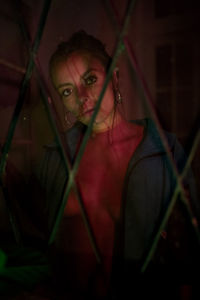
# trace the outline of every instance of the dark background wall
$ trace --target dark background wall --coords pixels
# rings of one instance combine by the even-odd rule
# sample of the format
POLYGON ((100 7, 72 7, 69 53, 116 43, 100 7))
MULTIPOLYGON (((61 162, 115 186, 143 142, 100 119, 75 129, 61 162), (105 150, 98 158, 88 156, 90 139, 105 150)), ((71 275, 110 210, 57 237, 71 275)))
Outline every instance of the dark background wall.
MULTIPOLYGON (((127 32, 127 37, 134 51, 151 95, 154 107, 163 128, 174 132, 182 143, 187 153, 189 153, 194 141, 195 136, 199 128, 200 98, 200 6, 199 1, 186 1, 138 0, 135 5, 127 32)), ((62 106, 50 83, 48 73, 48 63, 50 56, 59 42, 68 38, 74 31, 82 29, 102 40, 107 46, 108 51, 112 56, 118 35, 118 29, 113 7, 118 12, 119 21, 123 20, 127 1, 122 0, 112 1, 101 0, 95 1, 87 0, 83 1, 79 0, 71 1, 57 0, 52 2, 40 45, 37 57, 40 67, 39 73, 43 78, 48 88, 48 94, 51 99, 51 106, 56 109, 56 121, 60 131, 67 129, 62 106)), ((0 55, 0 142, 1 146, 5 141, 9 124, 17 101, 21 84, 27 64, 29 55, 27 48, 28 43, 32 43, 35 36, 44 1, 35 0, 13 1, 9 0, 1 3, 0 12, 0 36, 1 40, 0 55), (29 42, 24 38, 19 26, 19 22, 23 23, 28 34, 29 42)), ((8 159, 14 166, 17 172, 26 180, 37 167, 42 156, 43 146, 54 138, 42 100, 38 82, 39 78, 38 73, 34 70, 16 129, 8 159)), ((145 105, 143 92, 136 73, 131 66, 129 58, 125 50, 121 55, 118 63, 120 70, 120 85, 124 101, 122 110, 126 119, 132 119, 150 116, 150 111, 145 105)), ((193 163, 193 168, 199 191, 200 181, 200 146, 198 146, 193 163)))

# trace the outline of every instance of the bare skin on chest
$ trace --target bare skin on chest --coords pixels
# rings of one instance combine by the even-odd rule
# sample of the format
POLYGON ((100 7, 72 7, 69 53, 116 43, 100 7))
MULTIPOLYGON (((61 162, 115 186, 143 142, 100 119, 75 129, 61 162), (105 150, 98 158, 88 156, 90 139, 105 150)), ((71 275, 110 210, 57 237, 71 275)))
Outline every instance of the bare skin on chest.
MULTIPOLYGON (((73 190, 70 194, 64 211, 64 215, 56 241, 62 268, 64 268, 64 273, 70 283, 68 286, 73 286, 77 289, 88 289, 92 286, 96 292, 105 289, 97 287, 104 279, 108 284, 112 262, 113 250, 115 242, 115 230, 120 214, 124 179, 129 161, 132 155, 142 139, 143 133, 142 127, 124 120, 119 112, 118 107, 122 99, 119 87, 118 68, 115 68, 103 96, 98 112, 95 117, 92 129, 96 136, 91 136, 88 142, 76 175, 76 180, 86 214, 102 259, 102 264, 100 270, 96 260, 83 219, 77 198, 73 190)), ((60 51, 51 64, 51 76, 54 86, 67 110, 81 123, 88 126, 97 104, 105 83, 109 59, 104 49, 90 37, 89 48, 84 42, 84 47, 78 46, 68 52, 60 51)))
MULTIPOLYGON (((104 260, 104 265, 106 272, 110 271, 113 249, 115 225, 119 217, 121 203, 123 184, 126 171, 130 158, 142 139, 143 132, 143 128, 123 121, 112 130, 102 133, 90 138, 80 164, 77 176, 77 180, 82 196, 85 209, 96 240, 97 245, 104 260)), ((74 225, 73 220, 69 230, 74 232, 74 247, 89 253, 93 251, 87 236, 86 230, 80 228, 76 223, 77 218, 74 218, 74 225)), ((81 216, 79 205, 74 193, 72 191, 65 209, 65 216, 70 217, 72 221, 74 217, 81 216)))

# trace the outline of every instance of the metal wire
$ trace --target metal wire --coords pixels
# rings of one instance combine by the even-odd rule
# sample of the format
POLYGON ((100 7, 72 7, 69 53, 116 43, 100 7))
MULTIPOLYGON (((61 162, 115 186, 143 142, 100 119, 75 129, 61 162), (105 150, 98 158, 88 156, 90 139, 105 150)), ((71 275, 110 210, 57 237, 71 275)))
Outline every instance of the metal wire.
MULTIPOLYGON (((42 93, 42 98, 47 114, 50 123, 54 133, 61 155, 67 173, 69 173, 71 169, 70 162, 68 158, 62 142, 53 116, 53 112, 50 105, 48 100, 50 96, 50 94, 45 83, 44 76, 42 75, 42 71, 40 67, 39 62, 36 55, 33 57, 36 69, 38 82, 42 93)), ((75 192, 81 211, 82 216, 89 238, 91 244, 98 262, 99 264, 101 260, 99 252, 97 248, 96 241, 87 217, 81 197, 75 182, 74 181, 73 185, 75 192)), ((17 22, 19 26, 26 44, 28 52, 31 48, 30 42, 30 38, 27 31, 21 15, 18 10, 19 2, 18 0, 14 2, 15 5, 17 22)), ((19 69, 19 67, 14 66, 2 60, 2 64, 6 65, 6 66, 16 70, 17 71, 26 73, 26 70, 19 69)), ((16 238, 18 240, 19 230, 17 231, 17 225, 13 226, 14 224, 14 215, 10 213, 11 221, 14 233, 17 232, 16 238)), ((40 22, 40 26, 43 26, 42 22, 40 22)), ((55 106, 53 111, 56 111, 55 106)), ((67 198, 66 201, 67 204, 67 198)))
POLYGON ((4 59, 1 59, 0 57, 0 64, 5 66, 17 72, 24 74, 26 73, 26 69, 16 65, 16 64, 11 63, 4 59))
POLYGON ((111 78, 117 59, 119 55, 123 49, 122 42, 123 36, 125 35, 130 19, 131 13, 133 9, 135 2, 134 0, 130 0, 127 6, 126 16, 125 19, 123 23, 122 29, 120 33, 113 57, 112 62, 110 66, 101 92, 95 108, 95 110, 92 116, 89 124, 86 131, 74 163, 73 168, 69 174, 69 179, 66 188, 65 194, 63 198, 63 200, 60 206, 55 223, 53 227, 49 242, 50 244, 54 239, 57 231, 63 214, 64 208, 66 204, 66 199, 68 198, 71 188, 73 185, 75 176, 77 172, 79 165, 81 159, 85 149, 88 140, 90 136, 92 131, 92 127, 99 109, 102 100, 108 84, 111 78))
MULTIPOLYGON (((66 170, 66 174, 70 174, 72 166, 69 159, 67 154, 65 150, 65 145, 63 145, 63 143, 57 128, 51 107, 48 100, 50 95, 50 94, 47 87, 45 83, 44 76, 42 75, 42 71, 39 65, 39 63, 36 58, 35 60, 35 64, 37 73, 38 84, 39 83, 42 94, 42 100, 44 104, 50 124, 54 133, 56 141, 59 147, 60 153, 66 170)), ((79 190, 77 187, 76 182, 73 182, 73 184, 71 188, 73 187, 79 204, 84 224, 86 228, 91 245, 98 263, 100 263, 101 259, 100 255, 91 226, 90 226, 89 222, 83 203, 79 190)), ((65 205, 67 205, 67 202, 68 198, 65 199, 61 201, 65 201, 65 205)), ((49 239, 48 243, 49 245, 54 241, 49 239)), ((63 199, 65 196, 65 191, 64 194, 63 199)), ((66 186, 65 189, 63 190, 66 190, 66 186)))
MULTIPOLYGON (((48 13, 50 6, 51 1, 47 0, 44 3, 43 9, 40 18, 39 25, 34 42, 27 68, 23 79, 18 98, 11 121, 9 125, 7 136, 4 144, 2 149, 2 153, 0 163, 0 184, 2 185, 4 192, 6 189, 4 186, 4 177, 5 171, 8 155, 14 134, 18 119, 24 103, 25 95, 32 73, 34 66, 34 57, 36 54, 42 35, 48 13)), ((13 212, 9 203, 6 203, 9 212, 9 216, 15 239, 17 243, 21 242, 20 233, 16 220, 14 212, 13 212)), ((7 67, 13 68, 17 71, 23 72, 24 70, 17 68, 11 64, 6 63, 7 67)), ((10 202, 9 201, 8 197, 6 197, 6 201, 10 202)), ((5 61, 1 61, 5 66, 5 61)), ((5 192, 5 196, 7 195, 5 192)))
POLYGON ((38 29, 36 35, 30 55, 30 57, 28 65, 26 71, 20 90, 18 100, 15 107, 14 111, 8 130, 8 132, 5 143, 3 147, 1 160, 0 163, 0 181, 2 184, 2 178, 5 171, 6 164, 12 140, 18 119, 24 102, 25 95, 32 73, 34 66, 34 56, 36 55, 42 35, 49 9, 50 8, 51 0, 45 0, 38 27, 38 29))
MULTIPOLYGON (((198 142, 199 136, 197 135, 195 140, 189 157, 186 163, 185 170, 184 168, 183 174, 179 174, 167 141, 155 111, 153 104, 152 97, 145 79, 141 70, 130 42, 127 36, 124 36, 123 40, 126 50, 128 56, 131 64, 139 80, 149 111, 159 133, 161 141, 166 152, 168 157, 169 162, 177 182, 177 186, 176 187, 173 195, 160 226, 153 242, 152 241, 152 246, 141 269, 141 273, 145 271, 152 257, 157 245, 160 235, 161 230, 164 228, 167 221, 169 217, 178 195, 181 194, 181 199, 186 207, 189 216, 194 230, 199 243, 200 243, 200 234, 199 230, 196 225, 195 219, 194 215, 189 204, 188 198, 185 192, 182 181, 190 165, 196 149, 198 142)), ((112 8, 113 14, 115 15, 117 26, 120 31, 121 24, 118 12, 115 6, 113 0, 110 1, 112 8)))
MULTIPOLYGON (((166 223, 169 218, 176 201, 181 191, 181 187, 177 184, 170 202, 168 208, 167 208, 161 223, 150 248, 145 259, 141 268, 141 272, 144 273, 156 249, 156 247, 160 238, 160 234, 165 227, 166 223)), ((179 177, 181 182, 183 181, 186 174, 194 157, 198 144, 200 140, 200 129, 197 134, 194 142, 192 148, 186 164, 182 173, 179 177)), ((199 231, 197 226, 196 219, 194 215, 191 210, 190 205, 189 207, 188 202, 183 201, 183 202, 187 208, 187 212, 190 218, 190 221, 194 229, 199 243, 200 243, 200 238, 199 231)))
MULTIPOLYGON (((65 165, 66 170, 69 174, 69 179, 65 189, 64 195, 57 213, 52 229, 49 240, 49 245, 53 242, 64 211, 71 188, 75 188, 75 189, 81 210, 83 219, 94 251, 98 262, 101 261, 100 255, 96 245, 95 241, 83 204, 79 191, 76 185, 75 178, 82 157, 87 143, 92 131, 92 127, 98 112, 105 92, 112 75, 119 54, 123 51, 125 46, 130 62, 136 73, 141 85, 151 116, 155 123, 161 139, 162 144, 166 151, 173 172, 177 182, 177 184, 173 195, 148 254, 142 267, 141 272, 145 271, 153 255, 160 237, 160 232, 164 227, 170 215, 178 195, 181 194, 181 198, 186 207, 198 240, 200 242, 200 234, 194 222, 194 215, 189 206, 188 201, 182 182, 190 166, 198 145, 200 138, 200 130, 194 140, 190 153, 182 174, 179 174, 175 164, 165 136, 162 129, 153 106, 152 98, 130 42, 126 35, 126 31, 130 20, 131 13, 136 1, 132 0, 128 4, 124 22, 121 24, 118 13, 112 0, 110 2, 116 19, 118 28, 123 28, 119 33, 118 40, 111 65, 109 69, 101 92, 94 112, 92 116, 72 169, 64 149, 48 104, 48 96, 46 92, 47 90, 43 83, 44 82, 39 74, 41 71, 37 65, 38 79, 41 89, 46 110, 58 144, 61 151, 61 155, 65 165)), ((2 60, 0 62, 1 63, 20 72, 26 72, 21 87, 18 100, 12 117, 3 149, 0 165, 0 178, 1 184, 5 169, 8 155, 15 129, 24 101, 26 90, 36 62, 35 58, 40 42, 48 13, 50 7, 51 1, 46 0, 43 7, 35 39, 30 53, 30 57, 26 71, 25 70, 2 60)), ((26 39, 28 37, 25 32, 26 39)))

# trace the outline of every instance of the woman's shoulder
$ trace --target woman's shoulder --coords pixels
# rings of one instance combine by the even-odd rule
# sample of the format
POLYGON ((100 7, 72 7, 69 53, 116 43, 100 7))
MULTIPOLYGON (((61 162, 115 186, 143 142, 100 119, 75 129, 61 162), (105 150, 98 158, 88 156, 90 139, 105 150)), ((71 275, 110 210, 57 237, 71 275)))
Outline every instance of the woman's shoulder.
POLYGON ((165 142, 166 140, 170 148, 173 148, 176 143, 177 143, 177 139, 176 135, 172 132, 166 130, 161 127, 160 124, 156 124, 152 118, 144 118, 142 119, 130 120, 131 123, 136 125, 137 126, 143 127, 144 136, 144 140, 150 142, 155 145, 159 148, 161 149, 163 148, 164 150, 164 144, 165 142))

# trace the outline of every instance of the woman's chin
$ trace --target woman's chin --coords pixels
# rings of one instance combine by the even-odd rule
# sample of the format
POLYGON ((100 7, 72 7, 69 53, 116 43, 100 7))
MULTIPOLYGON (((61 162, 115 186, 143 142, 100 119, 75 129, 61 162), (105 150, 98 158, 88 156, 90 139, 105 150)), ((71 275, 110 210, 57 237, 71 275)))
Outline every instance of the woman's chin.
MULTIPOLYGON (((79 121, 86 125, 89 125, 90 121, 91 121, 92 115, 84 115, 83 117, 79 118, 79 121)), ((94 122, 93 123, 93 124, 97 124, 102 122, 100 118, 97 117, 99 116, 97 116, 94 122)))
MULTIPOLYGON (((97 116, 94 122, 93 123, 93 131, 104 131, 108 130, 112 122, 109 120, 108 116, 97 115, 97 116)), ((90 124, 91 118, 93 116, 85 115, 79 119, 80 122, 87 126, 90 124)))

